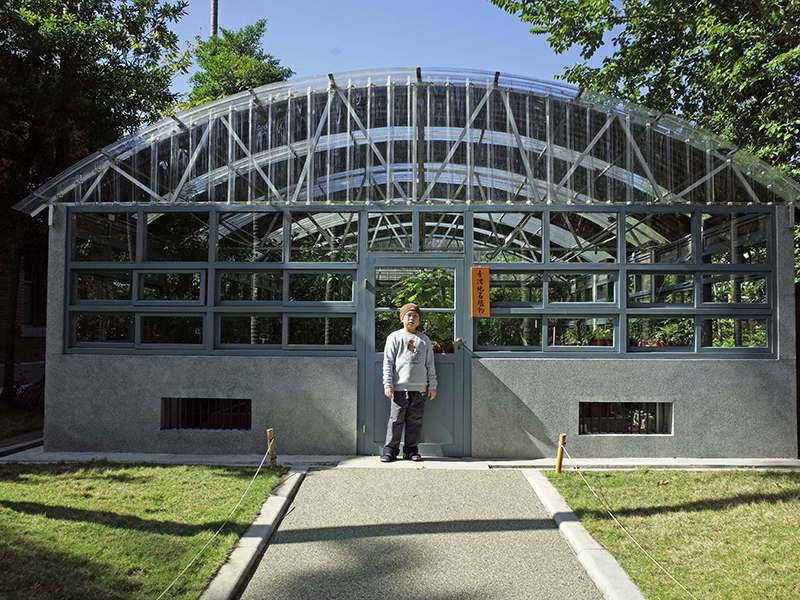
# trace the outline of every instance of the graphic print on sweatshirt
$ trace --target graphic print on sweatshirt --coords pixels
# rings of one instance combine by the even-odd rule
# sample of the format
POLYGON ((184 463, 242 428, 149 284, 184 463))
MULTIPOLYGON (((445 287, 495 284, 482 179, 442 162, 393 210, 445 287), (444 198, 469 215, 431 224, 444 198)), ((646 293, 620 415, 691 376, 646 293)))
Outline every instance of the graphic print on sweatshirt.
POLYGON ((406 342, 405 346, 407 354, 406 355, 406 359, 409 364, 419 364, 419 353, 418 349, 416 345, 418 338, 411 338, 406 342))

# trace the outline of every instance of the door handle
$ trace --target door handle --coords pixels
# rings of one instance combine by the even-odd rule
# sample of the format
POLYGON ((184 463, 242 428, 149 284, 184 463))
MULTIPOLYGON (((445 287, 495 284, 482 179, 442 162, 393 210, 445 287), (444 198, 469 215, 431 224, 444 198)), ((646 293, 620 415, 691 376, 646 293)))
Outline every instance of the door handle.
POLYGON ((456 345, 461 346, 463 345, 463 341, 460 337, 456 339, 455 342, 456 345))

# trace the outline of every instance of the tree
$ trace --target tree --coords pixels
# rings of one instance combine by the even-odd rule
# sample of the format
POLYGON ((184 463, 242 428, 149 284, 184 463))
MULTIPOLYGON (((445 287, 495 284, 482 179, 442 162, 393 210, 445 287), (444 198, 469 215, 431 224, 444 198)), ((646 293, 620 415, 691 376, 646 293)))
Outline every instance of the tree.
MULTIPOLYGON (((36 246, 46 248, 46 229, 38 222, 10 208, 52 177, 81 158, 139 128, 144 123, 157 119, 176 99, 169 89, 174 73, 187 68, 187 56, 178 50, 178 37, 168 27, 185 13, 186 1, 179 0, 172 4, 156 0, 59 0, 6 0, 0 10, 0 127, 0 264, 5 264, 13 279, 18 278, 22 257, 36 246)), ((6 373, 3 384, 3 399, 7 401, 14 392, 14 321, 10 319, 5 357, 6 373)), ((8 315, 16 315, 16 295, 12 292, 8 315)))
POLYGON ((548 35, 548 43, 557 54, 576 46, 584 60, 566 69, 561 77, 575 84, 662 111, 677 114, 725 137, 800 181, 800 0, 695 0, 691 1, 657 0, 540 0, 536 2, 501 0, 490 1, 529 24, 531 33, 548 35), (601 67, 589 66, 589 60, 599 52, 607 52, 601 67), (609 39, 614 52, 606 50, 609 39))
POLYGON ((261 46, 261 40, 266 33, 267 21, 262 19, 237 31, 232 31, 221 28, 222 37, 212 35, 208 41, 198 40, 193 53, 200 69, 189 80, 192 85, 185 108, 198 105, 230 95, 270 83, 286 80, 294 74, 291 69, 280 66, 280 61, 264 51, 261 46))

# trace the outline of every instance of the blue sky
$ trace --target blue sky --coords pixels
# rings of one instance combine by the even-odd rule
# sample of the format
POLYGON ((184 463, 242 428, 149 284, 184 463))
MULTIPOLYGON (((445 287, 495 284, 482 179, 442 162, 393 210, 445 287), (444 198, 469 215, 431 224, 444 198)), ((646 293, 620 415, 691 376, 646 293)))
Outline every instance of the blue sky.
MULTIPOLYGON (((264 49, 301 77, 363 69, 397 67, 438 67, 467 68, 525 76, 549 81, 578 59, 577 51, 556 56, 550 49, 544 37, 532 35, 525 24, 495 6, 487 0, 219 0, 219 27, 236 30, 263 18, 268 20, 267 32, 263 40, 264 49)), ((186 15, 174 29, 180 35, 183 46, 197 35, 207 40, 210 29, 210 0, 190 0, 186 15)), ((186 77, 175 81, 175 91, 188 92, 186 77)))

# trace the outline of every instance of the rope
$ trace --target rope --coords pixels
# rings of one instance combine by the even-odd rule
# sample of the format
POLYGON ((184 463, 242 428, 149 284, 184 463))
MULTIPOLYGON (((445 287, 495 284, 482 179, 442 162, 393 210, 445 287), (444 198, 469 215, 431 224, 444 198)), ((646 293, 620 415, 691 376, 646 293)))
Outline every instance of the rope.
POLYGON ((253 477, 239 500, 226 519, 218 529, 208 541, 198 552, 167 588, 158 596, 157 600, 160 600, 179 580, 220 533, 230 520, 243 501, 263 466, 269 454, 270 443, 267 451, 263 457, 253 477))
MULTIPOLYGON (((612 512, 608 505, 598 494, 587 481, 583 474, 577 466, 573 465, 573 469, 577 472, 587 487, 601 504, 611 518, 630 539, 644 554, 649 560, 665 574, 693 600, 699 600, 685 587, 656 560, 632 535, 612 512)), ((572 460, 564 444, 559 444, 566 454, 569 459, 572 460)))

